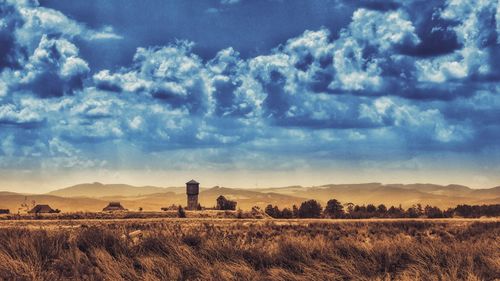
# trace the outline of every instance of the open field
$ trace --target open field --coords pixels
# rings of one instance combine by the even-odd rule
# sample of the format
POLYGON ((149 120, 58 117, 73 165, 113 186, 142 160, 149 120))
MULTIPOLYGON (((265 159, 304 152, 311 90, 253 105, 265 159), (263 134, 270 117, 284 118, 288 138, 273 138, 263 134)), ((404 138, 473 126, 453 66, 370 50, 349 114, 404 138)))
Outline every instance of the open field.
MULTIPOLYGON (((298 206, 306 200, 313 199, 325 206, 328 200, 334 198, 343 203, 351 203, 361 205, 373 204, 377 206, 382 203, 388 207, 401 205, 405 209, 417 204, 436 206, 443 209, 454 207, 459 204, 479 205, 488 204, 500 204, 500 187, 477 189, 457 185, 411 184, 407 185, 397 184, 367 183, 363 184, 343 184, 305 187, 297 186, 271 188, 243 189, 223 187, 200 188, 199 203, 205 207, 212 207, 216 205, 216 198, 222 195, 231 200, 237 201, 237 208, 249 210, 256 205, 263 209, 269 204, 290 208, 294 205, 298 206)), ((149 186, 144 187, 116 184, 89 183, 77 185, 53 191, 46 194, 22 194, 14 192, 0 192, 0 208, 10 209, 11 213, 23 212, 25 208, 20 208, 24 204, 47 204, 64 212, 99 212, 111 201, 119 201, 126 208, 131 211, 137 211, 141 208, 149 212, 160 211, 162 207, 177 206, 186 204, 186 187, 170 187, 166 188, 149 186)))
MULTIPOLYGON (((304 226, 320 224, 359 224, 382 223, 399 223, 448 224, 455 226, 465 226, 474 223, 500 223, 500 218, 482 218, 478 219, 470 218, 446 218, 438 219, 416 218, 380 218, 358 219, 274 219, 270 218, 266 219, 238 219, 233 216, 233 212, 227 211, 229 216, 216 218, 212 217, 202 217, 179 218, 170 212, 160 213, 165 216, 149 216, 134 218, 125 218, 111 214, 115 216, 104 219, 87 218, 77 219, 58 219, 50 218, 51 215, 47 214, 40 219, 0 220, 0 228, 24 228, 47 229, 90 227, 119 227, 131 230, 138 225, 144 225, 134 230, 140 229, 167 228, 178 224, 184 227, 197 227, 208 223, 217 226, 223 226, 236 224, 241 226, 252 225, 277 225, 304 226)), ((200 212, 191 212, 187 211, 188 215, 191 213, 195 214, 200 212)), ((219 210, 218 213, 224 213, 219 210)))
MULTIPOLYGON (((153 219, 178 218, 178 212, 170 210, 169 211, 151 212, 132 212, 128 211, 120 212, 77 212, 44 214, 8 214, 0 215, 0 221, 10 220, 21 221, 37 221, 42 220, 47 221, 51 220, 56 221, 81 220, 111 220, 116 219, 120 220, 125 219, 153 219)), ((186 211, 188 218, 236 218, 237 214, 236 211, 229 210, 225 211, 215 210, 204 210, 202 211, 186 211)), ((249 212, 245 212, 247 215, 249 212)))
POLYGON ((500 219, 392 219, 340 220, 318 219, 306 220, 174 218, 129 218, 125 219, 31 220, 0 220, 0 279, 5 280, 282 280, 500 280, 500 219))

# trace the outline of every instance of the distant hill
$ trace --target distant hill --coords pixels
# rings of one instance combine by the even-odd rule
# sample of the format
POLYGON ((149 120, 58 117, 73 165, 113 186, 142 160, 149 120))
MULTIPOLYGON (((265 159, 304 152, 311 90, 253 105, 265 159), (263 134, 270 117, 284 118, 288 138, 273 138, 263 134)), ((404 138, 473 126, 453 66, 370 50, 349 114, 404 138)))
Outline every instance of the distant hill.
POLYGON ((292 206, 293 204, 297 205, 308 199, 297 196, 293 196, 272 192, 261 192, 253 190, 239 189, 220 187, 214 187, 201 192, 200 191, 199 200, 202 205, 210 207, 215 205, 216 198, 222 195, 231 200, 237 201, 240 208, 245 209, 249 209, 253 206, 257 206, 264 207, 270 204, 281 206, 292 206))
POLYGON ((11 213, 17 213, 23 203, 27 203, 30 207, 33 204, 49 204, 54 209, 59 209, 63 211, 94 211, 101 210, 108 202, 97 199, 87 198, 67 198, 50 195, 27 195, 11 193, 9 194, 0 194, 0 208, 10 209, 11 213))
MULTIPOLYGON (((222 187, 204 188, 200 190, 199 200, 202 206, 213 207, 218 196, 223 195, 229 199, 237 201, 239 208, 246 209, 256 206, 264 207, 269 204, 277 205, 281 207, 291 207, 309 199, 316 199, 324 206, 329 199, 335 198, 343 203, 366 204, 381 204, 398 206, 400 204, 405 208, 418 203, 425 205, 434 205, 442 208, 453 207, 459 204, 500 204, 500 186, 488 189, 472 189, 468 187, 459 185, 409 184, 396 184, 365 183, 361 184, 333 184, 309 187, 295 186, 279 187, 256 189, 241 189, 222 187)), ((130 210, 135 210, 142 208, 147 211, 158 211, 162 207, 174 205, 186 205, 185 187, 164 187, 144 186, 140 187, 123 184, 86 183, 73 186, 53 191, 47 194, 19 194, 11 192, 0 192, 0 208, 7 208, 16 213, 22 203, 34 201, 38 204, 48 204, 63 211, 99 211, 111 201, 120 201, 124 207, 130 210)))
POLYGON ((472 189, 468 187, 459 185, 414 184, 389 184, 385 185, 380 183, 364 183, 360 184, 333 184, 314 187, 289 187, 266 189, 277 193, 281 193, 298 197, 314 199, 324 203, 332 198, 337 199, 344 203, 349 202, 356 204, 366 204, 370 203, 377 204, 394 205, 396 206, 400 204, 405 208, 418 203, 425 205, 427 204, 442 207, 452 207, 458 204, 479 204, 484 201, 490 204, 495 203, 500 203, 498 199, 500 196, 500 187, 496 187, 488 189, 472 189))
POLYGON ((88 197, 92 198, 111 197, 122 196, 126 197, 133 196, 138 196, 151 194, 180 191, 184 189, 179 187, 178 188, 172 187, 168 188, 151 186, 143 186, 139 187, 125 184, 104 184, 97 182, 89 183, 80 184, 53 191, 47 194, 64 197, 88 197))

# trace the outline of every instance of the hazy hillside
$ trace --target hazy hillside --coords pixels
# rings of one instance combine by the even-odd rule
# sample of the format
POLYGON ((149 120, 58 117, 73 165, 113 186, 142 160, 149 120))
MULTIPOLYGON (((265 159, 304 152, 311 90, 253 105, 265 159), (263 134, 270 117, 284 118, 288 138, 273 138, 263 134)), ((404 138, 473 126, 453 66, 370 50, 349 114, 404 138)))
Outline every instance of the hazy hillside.
MULTIPOLYGON (((404 207, 408 207, 414 204, 420 203, 424 205, 428 204, 443 207, 450 207, 465 203, 470 204, 477 204, 483 202, 496 203, 500 203, 500 201, 496 201, 500 196, 500 187, 488 189, 472 189, 466 186, 454 185, 449 185, 445 186, 432 184, 392 184, 384 185, 380 183, 365 183, 363 184, 349 184, 327 185, 316 187, 309 187, 297 188, 283 187, 284 194, 294 196, 319 200, 323 203, 332 198, 336 198, 342 202, 351 202, 355 204, 364 204, 371 203, 375 204, 396 205, 400 204, 404 207)), ((280 193, 280 188, 273 188, 274 192, 280 193)))
POLYGON ((500 186, 495 187, 490 189, 483 189, 473 190, 472 194, 476 197, 485 198, 500 197, 500 186))
MULTIPOLYGON (((146 211, 158 211, 163 207, 174 205, 186 205, 186 193, 164 192, 129 196, 117 195, 115 196, 109 195, 109 189, 99 193, 107 195, 102 197, 91 198, 91 195, 96 195, 95 190, 96 185, 92 184, 90 185, 78 185, 78 191, 68 197, 49 195, 23 195, 9 192, 4 195, 0 194, 0 208, 8 208, 15 214, 23 202, 31 203, 33 200, 38 204, 48 204, 53 208, 57 208, 63 211, 100 211, 111 201, 119 201, 126 208, 130 210, 137 210, 141 208, 146 211), (90 186, 90 192, 85 192, 85 186, 90 186)), ((264 207, 268 204, 273 204, 283 206, 298 204, 307 199, 274 193, 267 193, 238 189, 214 187, 209 189, 203 189, 200 191, 199 200, 202 205, 208 207, 214 207, 216 203, 216 198, 221 195, 238 202, 238 207, 244 209, 249 209, 253 206, 259 206, 264 207)), ((145 190, 137 186, 138 191, 134 192, 132 186, 127 186, 127 192, 119 192, 119 194, 136 194, 141 193, 145 190)), ((68 189, 64 189, 63 195, 68 193, 68 189)), ((57 191, 50 194, 62 194, 57 191)), ((114 188, 121 185, 110 185, 114 188)), ((166 188, 160 190, 170 190, 166 188)))
POLYGON ((144 186, 138 187, 125 184, 104 184, 97 182, 92 183, 87 183, 76 185, 69 187, 53 191, 47 194, 64 197, 91 197, 96 198, 110 196, 136 196, 152 194, 157 193, 161 193, 173 191, 176 189, 182 189, 180 188, 167 188, 151 186, 144 186))
POLYGON ((241 189, 235 189, 220 187, 214 187, 212 188, 201 192, 199 197, 202 205, 207 206, 214 206, 217 196, 223 195, 227 198, 238 202, 238 206, 243 209, 249 209, 253 206, 257 206, 264 207, 270 204, 282 206, 290 206, 294 204, 297 205, 308 199, 297 196, 292 196, 284 194, 265 192, 241 189))
MULTIPOLYGON (((49 204, 54 209, 77 211, 93 211, 102 210, 102 208, 106 206, 107 202, 98 199, 86 198, 66 198, 49 195, 30 195, 12 194, 13 193, 5 195, 0 194, 0 208, 5 208, 10 209, 11 213, 17 213, 22 204, 27 203, 30 207, 34 201, 35 204, 49 204)), ((20 211, 25 211, 24 209, 20 211)))
MULTIPOLYGON (((465 186, 455 185, 415 184, 397 184, 365 183, 363 184, 335 184, 312 187, 293 186, 257 189, 239 189, 222 187, 202 188, 199 197, 200 204, 206 207, 214 207, 218 196, 223 195, 230 199, 238 202, 238 208, 249 209, 253 206, 264 207, 269 204, 277 205, 281 207, 289 207, 297 205, 308 199, 316 199, 324 205, 330 198, 336 198, 343 203, 368 204, 401 205, 406 208, 416 203, 434 205, 443 208, 455 206, 459 204, 500 204, 500 186, 488 189, 471 189, 465 186)), ((0 208, 9 208, 12 212, 16 212, 25 200, 29 203, 34 201, 38 204, 47 204, 64 211, 99 211, 111 201, 120 201, 124 207, 130 210, 137 210, 141 208, 147 211, 157 211, 164 207, 175 205, 186 205, 185 187, 168 187, 168 188, 149 186, 138 187, 124 184, 110 184, 92 183, 77 185, 54 191, 44 195, 26 195, 9 192, 0 192, 0 208)))

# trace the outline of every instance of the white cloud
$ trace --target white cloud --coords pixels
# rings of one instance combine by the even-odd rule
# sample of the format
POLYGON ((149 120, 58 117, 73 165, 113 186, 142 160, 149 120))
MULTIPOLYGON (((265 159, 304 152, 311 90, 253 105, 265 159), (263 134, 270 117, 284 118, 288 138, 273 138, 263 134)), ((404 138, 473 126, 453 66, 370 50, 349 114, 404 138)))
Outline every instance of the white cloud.
POLYGON ((462 48, 449 55, 417 61, 416 64, 419 70, 419 81, 444 82, 451 79, 460 79, 475 75, 486 75, 493 70, 489 66, 489 53, 483 48, 488 42, 491 32, 495 32, 493 28, 489 26, 492 21, 490 20, 497 12, 499 4, 495 1, 483 0, 448 0, 444 8, 439 15, 442 19, 457 21, 460 23, 453 28, 459 41, 463 46, 462 48))
POLYGON ((181 41, 176 44, 159 48, 139 48, 134 56, 134 67, 113 73, 107 70, 102 71, 94 75, 94 80, 99 88, 106 90, 122 90, 140 93, 151 96, 160 100, 174 108, 182 107, 191 112, 200 114, 210 111, 211 102, 210 100, 208 80, 205 68, 200 58, 191 52, 192 42, 181 41))
POLYGON ((377 59, 366 60, 363 56, 363 49, 356 41, 349 38, 341 42, 334 53, 334 63, 335 69, 337 72, 336 79, 328 86, 333 89, 339 88, 345 90, 364 90, 365 88, 372 89, 376 91, 380 86, 382 78, 380 77, 381 71, 377 59))
POLYGON ((28 5, 20 3, 15 4, 20 14, 23 23, 15 32, 16 40, 19 45, 33 48, 36 43, 43 35, 48 34, 55 35, 70 39, 74 37, 79 37, 85 40, 98 40, 121 39, 122 37, 114 32, 112 27, 106 26, 98 30, 91 29, 80 23, 69 18, 59 11, 34 5, 28 5))
POLYGON ((40 122, 44 120, 43 114, 44 112, 43 106, 38 100, 30 98, 22 99, 18 104, 8 103, 0 104, 0 123, 4 123, 23 124, 29 123, 40 122))
POLYGON ((4 69, 0 76, 0 123, 3 154, 28 157, 21 161, 29 161, 29 154, 48 159, 36 163, 45 167, 95 167, 119 165, 127 151, 135 151, 143 159, 163 153, 181 155, 186 148, 204 147, 205 159, 223 162, 229 158, 233 159, 231 147, 242 153, 241 159, 266 159, 266 153, 275 155, 292 150, 328 159, 341 151, 356 151, 362 154, 383 154, 384 149, 418 150, 433 146, 443 149, 475 139, 477 131, 469 117, 465 120, 455 116, 454 105, 486 114, 494 113, 498 106, 491 93, 499 90, 486 88, 471 98, 465 95, 460 101, 440 102, 437 90, 448 87, 448 81, 466 80, 474 74, 488 73, 488 52, 481 44, 483 37, 478 16, 470 15, 489 8, 448 6, 442 12, 444 18, 458 17, 462 19, 455 29, 464 47, 454 53, 430 58, 416 58, 399 52, 401 47, 418 45, 420 41, 413 24, 402 10, 389 11, 357 10, 352 17, 352 22, 336 36, 324 27, 290 39, 267 54, 245 59, 233 48, 222 49, 212 60, 205 61, 193 52, 193 42, 180 41, 166 46, 137 49, 131 65, 119 69, 98 71, 89 80, 90 66, 80 55, 73 37, 84 37, 89 40, 119 38, 109 26, 93 32, 58 12, 28 6, 21 8, 28 21, 16 34, 22 43, 31 48, 18 62, 23 62, 21 67, 4 69), (411 91, 419 87, 429 90, 429 99, 419 101, 404 98, 416 98, 411 91), (381 150, 369 151, 372 144, 381 150), (44 35, 52 30, 59 35, 44 35), (30 131, 27 126, 39 126, 30 131))
POLYGON ((497 38, 497 43, 499 43, 500 45, 500 1, 497 5, 496 14, 496 22, 497 38))
POLYGON ((233 5, 241 2, 243 0, 221 0, 220 3, 224 5, 233 5))
POLYGON ((401 10, 384 12, 375 11, 364 9, 358 9, 353 13, 352 21, 347 29, 343 31, 343 37, 351 37, 359 41, 378 47, 383 52, 392 48, 396 45, 402 45, 404 44, 415 45, 421 41, 415 33, 415 28, 411 21, 407 20, 406 17, 401 10))
POLYGON ((284 46, 283 51, 289 54, 294 54, 291 58, 295 64, 299 59, 303 58, 309 54, 313 56, 313 58, 318 59, 325 57, 331 54, 334 47, 330 40, 331 35, 329 30, 325 28, 321 28, 320 30, 316 31, 312 31, 306 30, 301 36, 293 38, 288 40, 284 46))
POLYGON ((87 29, 85 33, 84 38, 90 40, 116 40, 123 39, 123 36, 120 35, 116 33, 115 32, 112 26, 106 26, 102 28, 97 30, 91 30, 87 29))

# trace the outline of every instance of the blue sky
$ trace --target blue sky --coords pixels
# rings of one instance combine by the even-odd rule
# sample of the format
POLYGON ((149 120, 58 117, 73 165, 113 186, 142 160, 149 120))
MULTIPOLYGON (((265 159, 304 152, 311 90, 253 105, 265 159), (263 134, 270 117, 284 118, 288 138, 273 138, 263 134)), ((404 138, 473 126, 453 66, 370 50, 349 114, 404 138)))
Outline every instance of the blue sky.
POLYGON ((260 0, 165 1, 113 0, 107 1, 1 0, 0 6, 0 185, 7 189, 43 190, 66 184, 92 180, 167 185, 183 184, 185 177, 195 177, 208 185, 217 184, 244 187, 367 181, 461 183, 477 187, 500 185, 500 5, 497 0, 399 1, 298 1, 260 0))

